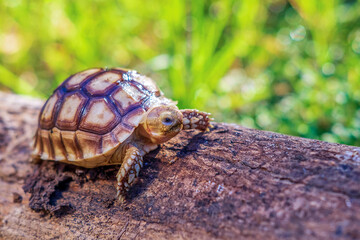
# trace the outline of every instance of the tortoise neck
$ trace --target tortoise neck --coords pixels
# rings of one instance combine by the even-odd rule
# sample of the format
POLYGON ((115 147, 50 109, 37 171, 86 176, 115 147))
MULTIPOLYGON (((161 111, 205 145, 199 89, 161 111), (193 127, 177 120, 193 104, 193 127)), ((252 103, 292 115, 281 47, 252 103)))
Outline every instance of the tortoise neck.
POLYGON ((140 140, 145 143, 149 143, 160 144, 156 139, 151 136, 145 128, 146 128, 145 124, 143 123, 141 123, 135 130, 135 135, 134 137, 138 140, 140 140))

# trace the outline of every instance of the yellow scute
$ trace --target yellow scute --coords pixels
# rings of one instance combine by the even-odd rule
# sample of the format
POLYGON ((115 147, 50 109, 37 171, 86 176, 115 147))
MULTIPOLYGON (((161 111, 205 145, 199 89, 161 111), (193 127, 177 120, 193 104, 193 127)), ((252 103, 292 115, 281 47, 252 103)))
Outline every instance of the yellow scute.
POLYGON ((89 104, 89 108, 87 113, 82 121, 80 125, 80 128, 82 128, 90 130, 103 129, 107 127, 113 121, 116 116, 110 108, 106 103, 104 99, 100 99, 98 100, 92 100, 89 104))
POLYGON ((50 121, 52 120, 52 116, 54 109, 54 107, 57 101, 58 101, 58 97, 57 94, 55 94, 51 96, 47 102, 42 114, 41 119, 43 121, 50 121))
POLYGON ((77 112, 80 107, 80 106, 85 99, 79 93, 75 93, 75 94, 68 96, 65 98, 62 106, 58 116, 58 121, 72 122, 76 120, 77 116, 77 112))
POLYGON ((106 72, 97 77, 93 79, 88 83, 87 82, 86 89, 92 94, 100 94, 104 92, 117 81, 121 79, 120 78, 119 74, 114 73, 110 72, 106 72))
POLYGON ((94 69, 89 69, 82 72, 80 72, 71 77, 66 84, 66 87, 70 89, 76 87, 84 80, 89 76, 95 73, 100 71, 101 69, 96 68, 94 69))

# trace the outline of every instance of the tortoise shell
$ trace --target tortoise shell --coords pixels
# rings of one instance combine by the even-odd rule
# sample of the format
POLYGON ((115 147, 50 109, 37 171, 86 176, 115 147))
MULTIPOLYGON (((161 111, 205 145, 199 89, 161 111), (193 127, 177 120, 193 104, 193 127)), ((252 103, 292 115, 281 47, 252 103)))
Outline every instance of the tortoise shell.
POLYGON ((152 107, 156 105, 173 103, 172 101, 164 97, 162 93, 151 79, 136 72, 118 68, 110 69, 95 68, 86 70, 71 76, 62 83, 47 100, 40 112, 38 129, 36 133, 33 156, 45 160, 54 160, 66 162, 81 166, 92 167, 111 164, 109 157, 119 145, 129 138, 141 121, 145 113, 152 107), (88 164, 84 164, 87 160, 88 164))

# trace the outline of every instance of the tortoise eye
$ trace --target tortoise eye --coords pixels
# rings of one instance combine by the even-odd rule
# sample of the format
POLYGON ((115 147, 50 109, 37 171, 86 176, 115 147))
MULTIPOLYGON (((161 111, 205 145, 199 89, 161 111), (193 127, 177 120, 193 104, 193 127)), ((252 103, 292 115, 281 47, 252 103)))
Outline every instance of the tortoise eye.
POLYGON ((167 126, 171 125, 172 123, 173 125, 173 119, 170 114, 164 114, 161 119, 162 123, 167 126))

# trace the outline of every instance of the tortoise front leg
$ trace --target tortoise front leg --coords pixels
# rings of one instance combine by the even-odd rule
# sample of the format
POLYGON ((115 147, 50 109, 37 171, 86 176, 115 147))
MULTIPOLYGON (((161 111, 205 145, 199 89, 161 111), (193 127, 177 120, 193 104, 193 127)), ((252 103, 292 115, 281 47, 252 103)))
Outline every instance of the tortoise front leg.
POLYGON ((181 110, 181 111, 183 115, 183 129, 197 129, 203 131, 208 131, 211 126, 210 121, 215 120, 212 118, 210 118, 211 113, 201 112, 195 109, 183 109, 185 110, 181 110))
POLYGON ((126 151, 125 156, 122 163, 120 168, 117 174, 117 193, 116 197, 118 198, 120 202, 124 202, 126 192, 129 191, 130 186, 138 176, 141 168, 142 168, 143 164, 143 151, 132 145, 130 145, 128 149, 126 151))

